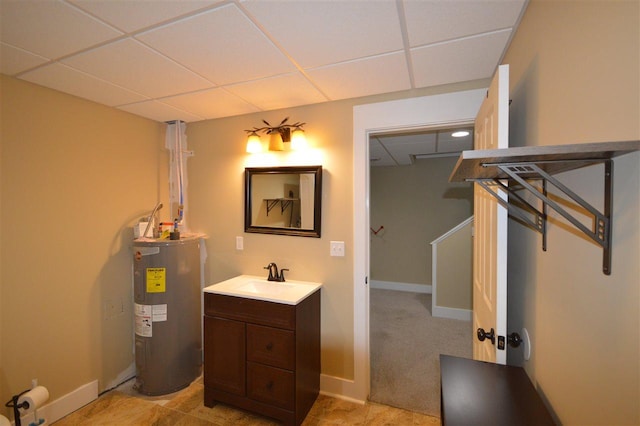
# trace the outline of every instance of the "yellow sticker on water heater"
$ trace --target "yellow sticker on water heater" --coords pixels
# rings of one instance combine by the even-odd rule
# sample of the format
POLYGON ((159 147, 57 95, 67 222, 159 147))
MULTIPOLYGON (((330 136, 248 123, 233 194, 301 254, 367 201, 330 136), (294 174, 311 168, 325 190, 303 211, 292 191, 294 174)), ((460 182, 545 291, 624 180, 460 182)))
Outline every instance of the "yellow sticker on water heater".
POLYGON ((166 292, 166 268, 146 268, 146 289, 147 293, 161 293, 166 292))

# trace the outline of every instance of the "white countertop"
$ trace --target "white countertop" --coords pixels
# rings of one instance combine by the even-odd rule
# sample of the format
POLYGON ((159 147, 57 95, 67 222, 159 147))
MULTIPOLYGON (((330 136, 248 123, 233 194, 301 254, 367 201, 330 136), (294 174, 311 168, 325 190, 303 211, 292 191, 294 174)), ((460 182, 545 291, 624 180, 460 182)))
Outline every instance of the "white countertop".
POLYGON ((263 277, 248 275, 241 275, 204 288, 204 292, 252 299, 272 302, 292 305, 296 305, 322 287, 321 283, 293 280, 288 280, 284 282, 269 281, 263 277))

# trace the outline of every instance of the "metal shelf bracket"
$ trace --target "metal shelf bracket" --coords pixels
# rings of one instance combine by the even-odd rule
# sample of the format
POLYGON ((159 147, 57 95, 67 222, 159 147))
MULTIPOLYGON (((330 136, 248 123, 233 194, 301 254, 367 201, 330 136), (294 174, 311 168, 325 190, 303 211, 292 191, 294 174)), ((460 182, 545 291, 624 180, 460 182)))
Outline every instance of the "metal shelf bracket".
POLYGON ((265 199, 265 201, 267 205, 267 217, 271 211, 276 205, 280 204, 281 210, 280 208, 280 211, 282 215, 287 208, 287 207, 292 204, 294 200, 292 199, 284 199, 282 198, 278 199, 265 199))
POLYGON ((603 272, 607 275, 611 275, 611 218, 613 175, 613 164, 611 159, 595 159, 592 164, 604 163, 604 213, 598 210, 554 177, 538 166, 543 162, 491 163, 483 164, 483 167, 497 167, 508 177, 506 181, 514 182, 518 185, 511 185, 503 179, 494 178, 480 179, 468 179, 477 183, 497 200, 499 204, 506 208, 511 216, 542 234, 542 247, 546 252, 547 236, 547 208, 550 207, 590 238, 603 249, 603 272), (547 195, 547 187, 549 183, 555 187, 571 201, 581 207, 594 217, 591 228, 586 226, 566 209, 547 195), (538 208, 518 194, 519 190, 525 190, 542 202, 542 209, 538 208), (509 197, 509 201, 504 200, 499 194, 499 190, 505 191, 509 197), (538 180, 542 182, 540 187, 536 187, 530 181, 538 180))

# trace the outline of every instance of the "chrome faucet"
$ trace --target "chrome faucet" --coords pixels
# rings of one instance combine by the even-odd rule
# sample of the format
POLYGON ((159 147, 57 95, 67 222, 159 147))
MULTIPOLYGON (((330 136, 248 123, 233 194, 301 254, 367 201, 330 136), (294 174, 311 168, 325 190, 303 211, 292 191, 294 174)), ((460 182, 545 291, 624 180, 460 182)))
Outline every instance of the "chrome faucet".
POLYGON ((285 282, 285 279, 284 272, 290 270, 288 269, 282 268, 279 273, 277 266, 275 262, 271 262, 265 267, 263 268, 268 270, 269 274, 267 280, 270 281, 281 282, 285 282))

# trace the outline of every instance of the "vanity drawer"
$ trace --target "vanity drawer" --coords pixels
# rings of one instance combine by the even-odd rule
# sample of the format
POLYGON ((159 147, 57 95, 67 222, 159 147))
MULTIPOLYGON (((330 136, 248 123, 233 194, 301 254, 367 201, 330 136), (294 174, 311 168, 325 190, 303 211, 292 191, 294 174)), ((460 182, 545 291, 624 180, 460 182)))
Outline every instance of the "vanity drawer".
POLYGON ((294 401, 295 383, 294 372, 251 362, 247 362, 247 396, 252 399, 259 401, 289 410, 294 410, 295 406, 294 401))
POLYGON ((212 316, 216 316, 245 322, 294 330, 296 318, 296 306, 232 296, 209 293, 205 293, 205 315, 212 316))
POLYGON ((295 366, 295 337, 292 331, 262 326, 251 324, 247 324, 247 360, 285 369, 294 370, 295 366))

